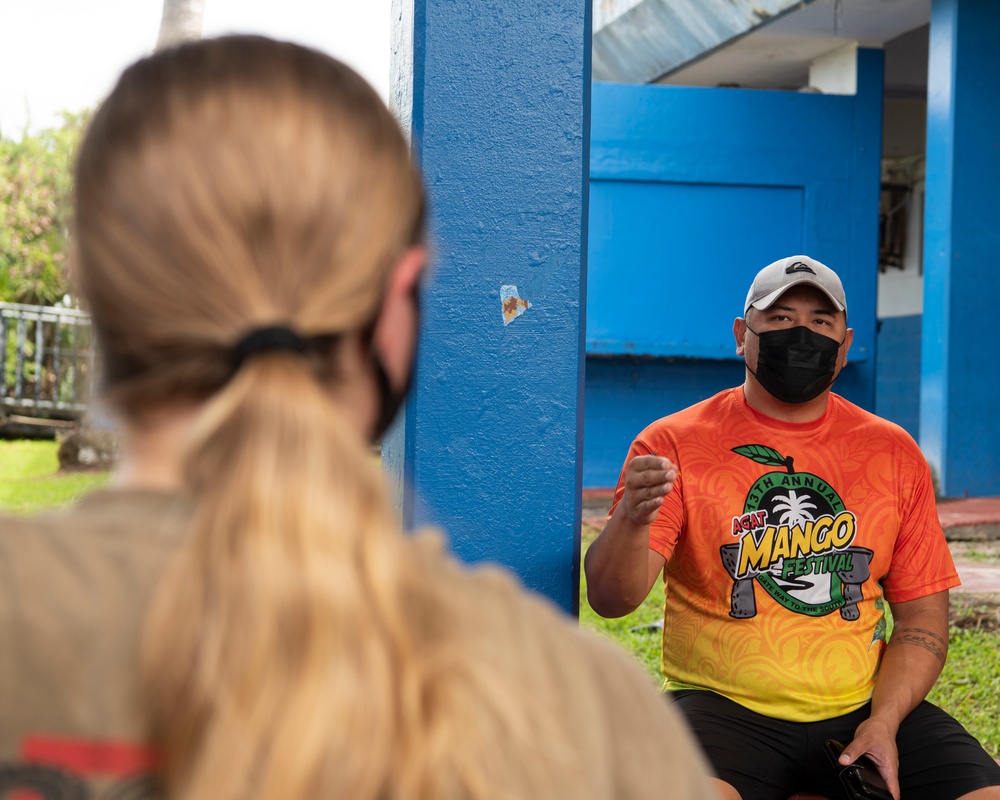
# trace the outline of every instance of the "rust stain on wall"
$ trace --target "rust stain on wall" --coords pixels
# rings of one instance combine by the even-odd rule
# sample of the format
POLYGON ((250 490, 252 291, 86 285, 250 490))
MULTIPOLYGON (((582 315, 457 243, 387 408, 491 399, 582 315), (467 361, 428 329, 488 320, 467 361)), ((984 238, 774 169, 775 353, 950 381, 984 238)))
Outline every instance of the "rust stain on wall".
POLYGON ((502 285, 500 291, 502 314, 505 326, 512 322, 515 318, 524 314, 527 309, 531 307, 531 303, 527 299, 521 298, 518 294, 516 285, 502 285))

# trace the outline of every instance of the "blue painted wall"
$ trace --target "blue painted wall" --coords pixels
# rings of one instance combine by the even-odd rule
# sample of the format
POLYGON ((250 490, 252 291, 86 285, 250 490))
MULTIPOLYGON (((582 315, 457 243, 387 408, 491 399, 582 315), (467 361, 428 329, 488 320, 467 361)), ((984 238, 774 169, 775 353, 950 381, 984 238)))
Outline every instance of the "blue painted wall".
POLYGON ((774 260, 773 253, 803 253, 803 210, 806 192, 802 186, 756 186, 620 180, 594 180, 591 187, 590 262, 587 314, 587 353, 593 355, 637 354, 647 356, 679 356, 709 358, 733 358, 735 346, 731 330, 734 317, 743 315, 741 306, 755 271, 774 260))
POLYGON ((777 258, 802 251, 837 269, 845 285, 855 337, 849 363, 835 390, 867 409, 875 408, 875 311, 877 284, 877 228, 881 146, 882 52, 862 49, 858 55, 858 95, 830 96, 771 91, 595 84, 593 91, 590 240, 587 306, 587 377, 584 485, 592 488, 613 486, 631 438, 649 422, 743 380, 742 361, 736 358, 731 323, 741 312, 747 289, 756 271, 777 258))
POLYGON ((902 426, 915 439, 919 437, 921 335, 922 315, 901 316, 879 320, 877 338, 878 355, 877 362, 877 383, 875 412, 880 416, 902 426))
POLYGON ((490 7, 447 0, 398 0, 394 7, 394 103, 411 131, 428 186, 435 267, 423 295, 424 320, 415 386, 404 416, 384 442, 384 464, 404 488, 399 499, 407 525, 438 524, 447 530, 456 552, 465 559, 500 562, 515 570, 527 585, 546 594, 567 610, 577 609, 582 451, 583 352, 589 115, 589 0, 508 0, 490 7), (503 299, 522 315, 504 319, 503 299))
POLYGON ((996 263, 1000 245, 1000 112, 1000 52, 995 39, 1000 26, 1000 3, 977 0, 933 0, 930 34, 924 261, 924 308, 921 367, 920 444, 937 475, 945 497, 1000 495, 1000 416, 996 411, 1000 374, 993 348, 996 332, 995 312, 1000 305, 1000 275, 996 263))
POLYGON ((635 435, 647 424, 672 410, 681 409, 743 381, 742 361, 731 360, 725 361, 626 357, 610 358, 588 357, 586 367, 586 404, 584 486, 590 488, 607 488, 615 485, 627 450, 635 435))

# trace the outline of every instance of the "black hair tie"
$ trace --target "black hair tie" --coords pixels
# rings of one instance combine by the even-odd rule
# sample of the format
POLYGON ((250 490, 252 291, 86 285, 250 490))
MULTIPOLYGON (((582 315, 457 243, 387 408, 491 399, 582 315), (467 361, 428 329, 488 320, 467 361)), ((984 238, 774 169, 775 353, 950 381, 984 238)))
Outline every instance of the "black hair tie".
POLYGON ((306 355, 309 349, 308 342, 288 326, 270 326, 252 330, 243 337, 234 347, 232 353, 232 373, 237 372, 246 360, 251 357, 262 353, 280 350, 290 351, 302 356, 306 355))

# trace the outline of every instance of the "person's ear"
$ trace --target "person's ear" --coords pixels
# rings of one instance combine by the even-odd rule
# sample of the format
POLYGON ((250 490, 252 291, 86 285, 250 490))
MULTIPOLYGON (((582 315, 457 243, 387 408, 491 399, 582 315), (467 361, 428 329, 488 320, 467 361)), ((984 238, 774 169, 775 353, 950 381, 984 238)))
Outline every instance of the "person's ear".
POLYGON ((739 317, 734 320, 733 328, 733 332, 736 343, 736 354, 741 357, 745 355, 745 348, 746 324, 744 319, 739 317))
POLYGON ((376 350, 386 372, 393 385, 404 385, 411 370, 418 335, 419 315, 416 293, 428 260, 427 247, 416 245, 406 250, 390 273, 380 312, 372 334, 372 345, 376 350))
POLYGON ((846 331, 844 343, 843 343, 839 359, 842 367, 846 365, 848 360, 848 354, 853 340, 854 330, 849 327, 846 331))
POLYGON ((408 296, 414 291, 422 277, 427 264, 428 258, 427 248, 423 245, 413 245, 405 251, 390 274, 387 290, 387 301, 390 296, 408 296))

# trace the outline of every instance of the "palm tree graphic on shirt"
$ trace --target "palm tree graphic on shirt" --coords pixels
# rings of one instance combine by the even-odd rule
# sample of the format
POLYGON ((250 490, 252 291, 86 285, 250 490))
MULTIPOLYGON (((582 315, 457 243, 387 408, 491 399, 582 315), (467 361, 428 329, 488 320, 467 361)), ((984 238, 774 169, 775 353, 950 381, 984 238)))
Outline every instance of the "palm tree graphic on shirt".
POLYGON ((797 525, 802 526, 807 522, 815 521, 815 516, 809 513, 809 510, 816 510, 817 506, 811 502, 809 494, 798 494, 793 490, 789 490, 787 495, 774 497, 774 503, 773 508, 775 512, 780 512, 779 524, 791 527, 797 525))

